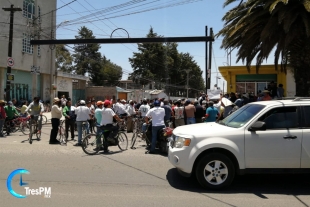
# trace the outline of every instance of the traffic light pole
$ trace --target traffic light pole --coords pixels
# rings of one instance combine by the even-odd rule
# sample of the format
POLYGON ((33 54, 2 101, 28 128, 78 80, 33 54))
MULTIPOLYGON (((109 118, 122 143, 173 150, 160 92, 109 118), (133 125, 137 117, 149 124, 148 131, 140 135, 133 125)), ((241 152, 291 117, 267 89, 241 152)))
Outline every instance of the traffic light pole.
MULTIPOLYGON (((12 53, 13 37, 13 31, 14 13, 16 11, 22 11, 22 9, 20 8, 14 8, 14 7, 13 3, 10 8, 3 8, 4 11, 10 11, 10 25, 9 36, 8 53, 8 58, 10 58, 12 57, 12 53)), ((11 67, 9 66, 7 66, 6 83, 6 100, 9 101, 11 100, 10 93, 10 80, 8 80, 8 76, 11 72, 11 67)))

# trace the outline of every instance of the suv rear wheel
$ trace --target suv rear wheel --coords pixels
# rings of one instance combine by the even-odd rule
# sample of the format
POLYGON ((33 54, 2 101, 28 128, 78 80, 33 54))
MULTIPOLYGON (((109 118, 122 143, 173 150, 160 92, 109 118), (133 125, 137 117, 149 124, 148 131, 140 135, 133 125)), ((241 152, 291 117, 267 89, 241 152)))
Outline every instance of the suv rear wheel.
POLYGON ((218 153, 212 153, 206 155, 199 160, 196 169, 196 177, 199 183, 205 188, 216 189, 220 189, 229 186, 233 180, 235 175, 235 169, 233 164, 231 160, 226 155, 218 153))

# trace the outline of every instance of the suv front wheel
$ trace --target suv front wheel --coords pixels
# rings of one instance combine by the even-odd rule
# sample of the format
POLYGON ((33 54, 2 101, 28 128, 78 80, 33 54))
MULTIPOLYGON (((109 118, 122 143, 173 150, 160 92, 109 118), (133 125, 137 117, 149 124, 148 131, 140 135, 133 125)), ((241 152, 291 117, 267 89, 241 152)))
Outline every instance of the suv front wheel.
POLYGON ((218 153, 211 153, 206 155, 199 160, 197 164, 196 171, 196 177, 198 181, 203 187, 213 189, 220 189, 224 187, 229 186, 233 180, 235 175, 235 169, 233 164, 231 160, 226 155, 218 153))

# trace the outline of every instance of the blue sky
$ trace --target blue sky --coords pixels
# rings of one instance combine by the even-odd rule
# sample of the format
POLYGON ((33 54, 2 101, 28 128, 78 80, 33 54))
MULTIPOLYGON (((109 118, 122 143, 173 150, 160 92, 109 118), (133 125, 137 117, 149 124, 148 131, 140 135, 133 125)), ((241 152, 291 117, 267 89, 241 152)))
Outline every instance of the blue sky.
MULTIPOLYGON (((72 39, 77 33, 79 28, 84 25, 93 31, 94 35, 98 38, 109 38, 113 30, 117 28, 123 28, 128 31, 130 37, 145 37, 151 26, 155 32, 166 37, 191 36, 205 36, 205 26, 212 27, 215 34, 223 27, 223 23, 221 19, 228 10, 228 8, 223 8, 224 1, 214 0, 193 0, 191 3, 154 10, 130 15, 126 15, 118 17, 117 16, 151 8, 156 8, 182 2, 188 2, 188 0, 138 0, 130 2, 140 2, 131 6, 136 8, 125 10, 127 8, 117 9, 114 6, 129 2, 131 0, 111 0, 107 1, 91 0, 77 0, 69 5, 57 10, 57 24, 61 24, 57 30, 57 39, 72 39), (84 16, 96 12, 103 11, 107 11, 99 15, 92 15, 90 20, 84 16), (104 20, 97 20, 108 17, 115 17, 104 20), (83 17, 84 18, 76 22, 75 19, 83 17), (64 23, 66 21, 70 22, 64 23)), ((127 59, 133 56, 133 52, 137 52, 137 44, 107 44, 101 46, 101 52, 109 59, 122 67, 124 72, 123 79, 127 79, 127 74, 133 71, 127 59)), ((178 52, 189 52, 193 57, 203 71, 203 77, 205 77, 205 42, 198 42, 196 43, 179 43, 178 52)), ((211 86, 215 85, 218 66, 222 66, 227 64, 227 54, 225 50, 220 49, 222 38, 220 37, 213 42, 212 75, 211 86)), ((127 37, 127 34, 120 29, 113 33, 113 37, 127 37)), ((57 0, 57 6, 58 8, 73 0, 57 0)), ((236 65, 234 53, 232 56, 232 65, 236 65)), ((218 83, 221 88, 223 85, 223 79, 219 79, 218 83)))

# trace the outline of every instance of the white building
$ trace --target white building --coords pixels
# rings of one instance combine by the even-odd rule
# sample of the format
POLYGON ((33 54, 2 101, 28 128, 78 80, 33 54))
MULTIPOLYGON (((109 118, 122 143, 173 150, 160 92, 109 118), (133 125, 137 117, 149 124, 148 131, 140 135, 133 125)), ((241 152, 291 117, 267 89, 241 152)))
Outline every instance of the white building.
MULTIPOLYGON (((14 60, 14 65, 11 72, 14 76, 14 81, 11 82, 11 88, 10 93, 11 98, 32 100, 33 96, 39 96, 44 100, 50 100, 50 97, 55 94, 52 89, 52 85, 54 81, 49 74, 54 74, 55 62, 55 50, 51 50, 49 46, 47 45, 38 46, 38 52, 34 55, 34 47, 30 45, 30 41, 33 37, 35 27, 40 30, 39 35, 34 38, 47 39, 51 39, 51 30, 55 31, 56 15, 52 10, 56 10, 56 6, 57 0, 11 0, 2 2, 1 7, 9 8, 10 6, 9 1, 13 4, 15 8, 19 7, 23 10, 14 13, 13 45, 12 52, 12 57, 14 60), (40 68, 40 74, 31 74, 31 68, 34 64, 35 58, 37 62, 36 66, 40 68), (33 27, 33 20, 36 20, 37 24, 33 27)), ((9 22, 10 13, 1 9, 0 12, 0 22, 1 27, 0 38, 0 89, 0 100, 4 97, 4 89, 6 85, 7 61, 8 53, 9 31, 9 22)))

